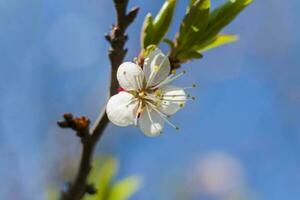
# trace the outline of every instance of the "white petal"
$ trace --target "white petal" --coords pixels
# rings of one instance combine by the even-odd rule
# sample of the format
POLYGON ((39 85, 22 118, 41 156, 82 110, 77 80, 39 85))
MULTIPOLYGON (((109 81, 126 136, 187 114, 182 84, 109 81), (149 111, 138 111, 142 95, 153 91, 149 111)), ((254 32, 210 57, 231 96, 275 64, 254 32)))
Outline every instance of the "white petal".
POLYGON ((127 90, 135 90, 139 88, 139 85, 138 80, 141 84, 144 78, 144 73, 141 67, 134 63, 130 62, 125 62, 119 66, 117 73, 117 78, 119 83, 121 87, 127 90))
POLYGON ((158 89, 162 90, 162 94, 166 100, 163 100, 159 108, 162 112, 168 115, 172 115, 175 114, 178 110, 184 106, 186 99, 186 94, 184 90, 178 87, 170 85, 167 85, 160 88, 158 89))
POLYGON ((108 102, 106 108, 107 115, 110 121, 116 125, 121 126, 127 126, 133 124, 134 122, 138 101, 133 101, 134 97, 132 94, 125 92, 121 92, 111 97, 108 102))
POLYGON ((159 49, 155 49, 157 50, 152 51, 146 59, 145 57, 144 65, 143 69, 145 74, 145 77, 148 83, 148 86, 154 86, 158 84, 167 78, 170 73, 171 67, 170 69, 170 64, 168 56, 164 55, 159 49))
POLYGON ((164 123, 164 120, 160 117, 158 113, 152 110, 153 111, 148 112, 148 111, 146 108, 143 113, 141 115, 139 119, 139 125, 144 134, 150 137, 154 137, 160 135, 162 131, 164 123))

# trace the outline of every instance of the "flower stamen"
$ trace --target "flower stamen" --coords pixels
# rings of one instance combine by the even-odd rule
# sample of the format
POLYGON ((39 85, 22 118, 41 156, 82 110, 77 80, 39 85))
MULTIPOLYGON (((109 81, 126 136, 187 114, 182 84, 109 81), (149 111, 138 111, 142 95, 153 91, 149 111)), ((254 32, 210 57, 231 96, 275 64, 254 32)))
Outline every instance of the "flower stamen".
POLYGON ((128 108, 130 104, 131 104, 138 100, 137 98, 133 98, 128 102, 127 102, 125 106, 128 108))
POLYGON ((153 123, 153 125, 156 129, 160 131, 160 135, 162 133, 158 127, 157 128, 157 124, 155 124, 152 118, 149 110, 148 105, 146 105, 146 111, 148 116, 151 123, 152 125, 153 123))
POLYGON ((169 118, 170 116, 163 113, 157 109, 155 105, 150 102, 146 102, 149 104, 147 105, 151 105, 149 106, 159 114, 162 116, 166 117, 164 118, 169 118))
POLYGON ((176 75, 172 74, 170 75, 163 81, 159 84, 153 87, 152 89, 156 89, 169 83, 180 77, 185 74, 186 74, 186 71, 182 71, 182 72, 176 75))
POLYGON ((135 116, 134 125, 137 126, 138 124, 138 117, 139 119, 141 112, 142 114, 142 101, 139 101, 138 108, 135 116))
POLYGON ((185 90, 188 89, 193 89, 197 87, 197 85, 195 84, 191 85, 193 86, 182 87, 181 89, 185 90))
POLYGON ((180 100, 174 99, 161 99, 162 101, 167 102, 184 102, 192 100, 193 100, 197 99, 194 97, 189 98, 180 100))
MULTIPOLYGON (((158 67, 158 65, 153 66, 153 70, 152 70, 148 81, 146 85, 146 89, 147 88, 152 84, 152 82, 156 76, 158 72, 159 72, 162 67, 163 64, 168 58, 166 55, 163 60, 158 67)), ((156 61, 160 55, 158 55, 153 59, 156 61)))
POLYGON ((139 76, 135 76, 135 80, 137 84, 138 88, 138 89, 142 89, 142 83, 140 81, 139 76))
POLYGON ((153 110, 157 112, 160 117, 172 127, 176 129, 177 130, 179 130, 179 127, 176 126, 166 118, 170 117, 168 116, 167 116, 158 110, 154 107, 152 106, 154 105, 149 104, 152 108, 153 110))

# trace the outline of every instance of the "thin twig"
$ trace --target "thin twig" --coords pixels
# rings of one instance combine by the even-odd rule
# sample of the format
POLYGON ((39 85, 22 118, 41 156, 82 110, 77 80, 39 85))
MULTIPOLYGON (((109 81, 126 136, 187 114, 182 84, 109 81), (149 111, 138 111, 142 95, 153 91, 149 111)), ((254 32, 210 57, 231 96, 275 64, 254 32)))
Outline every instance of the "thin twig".
MULTIPOLYGON (((58 123, 60 127, 65 128, 72 128, 77 134, 81 138, 82 144, 82 152, 79 169, 75 178, 74 182, 70 184, 70 186, 67 191, 63 192, 61 199, 64 200, 79 200, 87 193, 91 193, 91 185, 87 183, 87 179, 91 169, 91 166, 94 150, 97 143, 100 139, 103 134, 106 127, 109 122, 108 118, 106 114, 105 109, 100 113, 93 126, 89 130, 89 119, 87 124, 83 123, 86 126, 82 126, 80 119, 86 119, 85 117, 73 119, 73 116, 65 116, 65 120, 58 123)), ((117 93, 118 85, 119 87, 116 77, 116 73, 119 66, 123 61, 127 52, 127 49, 125 49, 125 44, 128 38, 125 32, 129 25, 133 22, 137 15, 139 9, 135 7, 128 12, 126 12, 128 3, 128 0, 113 0, 117 14, 117 23, 113 25, 110 33, 105 36, 109 42, 111 46, 109 52, 109 57, 111 64, 110 86, 109 91, 109 97, 117 93)))

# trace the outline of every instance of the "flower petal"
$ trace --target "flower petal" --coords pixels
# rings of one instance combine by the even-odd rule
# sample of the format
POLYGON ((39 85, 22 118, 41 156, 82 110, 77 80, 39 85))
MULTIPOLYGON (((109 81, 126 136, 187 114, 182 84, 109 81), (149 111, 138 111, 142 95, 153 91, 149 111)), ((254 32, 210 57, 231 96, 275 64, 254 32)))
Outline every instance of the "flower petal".
POLYGON ((141 67, 134 63, 130 62, 125 62, 119 66, 117 73, 117 78, 120 85, 120 86, 126 90, 138 90, 143 81, 144 77, 144 73, 141 67))
POLYGON ((159 108, 159 110, 168 115, 172 115, 174 114, 181 108, 185 105, 185 102, 187 98, 186 94, 184 90, 178 87, 170 85, 167 85, 160 88, 159 88, 162 92, 163 97, 164 99, 161 104, 159 108))
POLYGON ((148 57, 145 58, 143 70, 144 70, 145 77, 149 86, 154 86, 158 84, 167 78, 170 73, 171 68, 168 56, 164 55, 159 48, 150 53, 148 57))
POLYGON ((132 94, 125 92, 121 92, 111 97, 108 102, 106 108, 107 115, 110 121, 116 125, 121 126, 127 126, 133 124, 135 118, 138 101, 134 101, 134 97, 132 94))
POLYGON ((152 111, 145 109, 143 113, 141 115, 139 119, 139 127, 140 127, 144 134, 150 137, 154 137, 160 135, 162 131, 164 123, 164 120, 160 117, 158 113, 152 110, 152 111))

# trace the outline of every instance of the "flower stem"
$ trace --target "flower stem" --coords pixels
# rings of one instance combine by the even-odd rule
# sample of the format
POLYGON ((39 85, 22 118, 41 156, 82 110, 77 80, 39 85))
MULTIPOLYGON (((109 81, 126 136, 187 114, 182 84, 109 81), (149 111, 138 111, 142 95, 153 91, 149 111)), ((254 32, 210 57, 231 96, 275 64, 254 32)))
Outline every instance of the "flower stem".
MULTIPOLYGON (((82 130, 75 130, 81 138, 82 144, 82 153, 79 168, 76 176, 74 180, 70 185, 67 191, 63 192, 61 196, 61 200, 78 200, 82 199, 85 194, 88 193, 87 187, 90 186, 87 182, 88 176, 90 172, 92 167, 91 165, 95 147, 103 134, 105 129, 109 122, 108 118, 105 111, 104 107, 101 113, 100 113, 93 126, 85 133, 81 133, 82 130)), ((128 37, 125 32, 129 25, 133 22, 137 15, 139 9, 136 6, 127 13, 128 0, 113 0, 117 15, 117 23, 113 25, 110 33, 105 36, 111 46, 108 53, 111 64, 110 84, 109 91, 109 97, 117 93, 118 85, 119 87, 116 77, 116 73, 119 66, 123 61, 127 52, 127 49, 125 49, 125 44, 128 39, 128 37)))

